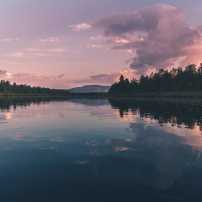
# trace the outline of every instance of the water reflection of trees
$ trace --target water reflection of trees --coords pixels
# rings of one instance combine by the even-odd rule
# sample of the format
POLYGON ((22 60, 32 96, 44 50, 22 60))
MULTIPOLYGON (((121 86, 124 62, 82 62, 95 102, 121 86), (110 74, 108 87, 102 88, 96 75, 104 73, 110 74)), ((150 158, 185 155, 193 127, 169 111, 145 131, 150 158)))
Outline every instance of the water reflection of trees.
POLYGON ((128 112, 133 112, 131 113, 135 116, 138 112, 141 118, 148 117, 152 119, 159 120, 157 121, 161 124, 166 123, 170 123, 173 125, 178 125, 178 126, 183 124, 189 128, 193 128, 197 125, 199 125, 202 131, 202 106, 199 104, 185 104, 174 102, 169 102, 145 101, 139 101, 129 100, 121 99, 123 100, 114 99, 110 99, 110 104, 111 104, 113 108, 119 109, 119 113, 121 118, 123 118, 127 116, 128 112))
MULTIPOLYGON (((123 99, 110 99, 109 101, 112 107, 118 109, 121 118, 127 118, 128 114, 136 116, 138 112, 138 115, 142 118, 146 118, 144 117, 150 118, 156 120, 161 124, 166 123, 170 123, 178 126, 183 124, 190 128, 194 128, 197 124, 202 129, 202 104, 187 104, 175 102, 155 101, 138 101, 123 99)), ((0 110, 9 110, 10 108, 25 107, 29 106, 32 104, 41 104, 52 101, 63 101, 68 99, 61 97, 11 97, 7 98, 0 98, 0 110)), ((107 100, 95 101, 93 99, 93 103, 88 101, 87 104, 92 105, 98 105, 107 104, 108 102, 107 100)), ((80 100, 76 102, 82 103, 82 104, 86 102, 80 100)))
POLYGON ((10 110, 10 108, 16 109, 18 107, 26 107, 31 105, 32 104, 40 104, 52 101, 61 101, 65 99, 66 98, 58 97, 39 97, 35 96, 37 97, 16 97, 0 98, 0 110, 4 111, 5 110, 10 110))

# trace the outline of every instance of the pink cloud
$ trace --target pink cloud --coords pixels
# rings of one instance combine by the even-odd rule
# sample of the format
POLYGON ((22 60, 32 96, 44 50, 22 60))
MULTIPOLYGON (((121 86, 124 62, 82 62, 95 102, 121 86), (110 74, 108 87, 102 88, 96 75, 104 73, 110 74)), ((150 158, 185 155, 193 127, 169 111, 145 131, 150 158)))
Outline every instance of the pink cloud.
POLYGON ((137 71, 130 68, 125 68, 120 71, 121 72, 116 72, 105 74, 98 74, 90 76, 87 78, 74 80, 73 82, 76 84, 76 83, 81 84, 97 84, 110 85, 119 79, 121 75, 122 75, 130 80, 139 78, 140 75, 139 75, 137 71))
POLYGON ((70 25, 69 28, 73 31, 77 32, 84 31, 88 30, 92 28, 92 25, 86 22, 81 22, 83 23, 72 25, 70 25))
POLYGON ((60 42, 60 38, 58 37, 48 37, 46 38, 42 38, 41 37, 40 42, 45 43, 56 43, 60 42))
POLYGON ((55 57, 61 54, 64 54, 67 50, 64 48, 58 47, 55 47, 51 48, 26 48, 12 53, 8 53, 4 55, 5 57, 18 58, 35 57, 48 57, 53 56, 55 57))
POLYGON ((94 28, 104 29, 104 35, 111 43, 114 49, 125 50, 129 51, 132 56, 130 60, 130 67, 141 70, 153 66, 160 68, 169 65, 185 65, 189 63, 195 63, 197 64, 201 62, 202 54, 202 31, 201 27, 192 27, 188 25, 183 14, 180 10, 173 6, 165 4, 161 4, 152 6, 135 11, 129 14, 117 15, 105 18, 94 23, 94 28))

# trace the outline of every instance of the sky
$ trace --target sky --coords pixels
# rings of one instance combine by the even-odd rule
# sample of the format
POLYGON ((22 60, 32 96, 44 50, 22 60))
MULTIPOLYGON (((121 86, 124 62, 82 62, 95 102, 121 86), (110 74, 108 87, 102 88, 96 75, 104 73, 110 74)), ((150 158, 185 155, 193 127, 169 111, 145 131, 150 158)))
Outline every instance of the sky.
POLYGON ((8 0, 4 1, 0 1, 0 79, 4 79, 19 83, 27 84, 35 86, 42 86, 54 88, 69 88, 82 85, 91 84, 97 84, 108 85, 115 81, 121 73, 130 77, 137 77, 141 74, 146 74, 159 68, 170 68, 176 65, 181 66, 191 63, 199 64, 202 59, 202 0, 196 0, 174 0, 101 0, 29 0, 8 0))

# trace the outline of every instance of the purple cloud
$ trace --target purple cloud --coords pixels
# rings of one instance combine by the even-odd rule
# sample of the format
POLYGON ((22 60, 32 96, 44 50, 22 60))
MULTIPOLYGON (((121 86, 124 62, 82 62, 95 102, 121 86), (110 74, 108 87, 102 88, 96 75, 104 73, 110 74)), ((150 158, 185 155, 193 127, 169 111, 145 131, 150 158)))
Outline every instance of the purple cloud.
POLYGON ((165 66, 180 65, 184 65, 188 63, 199 63, 202 55, 202 36, 200 27, 193 28, 187 24, 183 14, 180 10, 173 6, 164 4, 161 4, 134 11, 134 12, 129 14, 117 15, 105 18, 95 23, 94 27, 104 29, 104 35, 113 45, 113 49, 130 50, 133 54, 130 63, 130 67, 133 68, 142 70, 152 66, 159 68, 165 66))
POLYGON ((89 77, 82 79, 80 79, 74 80, 74 83, 85 84, 100 84, 109 85, 118 80, 119 80, 120 76, 123 75, 127 78, 131 80, 134 79, 139 78, 140 75, 136 72, 138 71, 129 68, 125 68, 120 71, 121 72, 116 72, 105 74, 100 74, 92 75, 89 77))
POLYGON ((74 80, 74 83, 83 84, 98 84, 96 83, 105 84, 109 84, 113 83, 119 74, 117 73, 112 73, 110 74, 101 74, 93 75, 87 78, 80 79, 74 80))

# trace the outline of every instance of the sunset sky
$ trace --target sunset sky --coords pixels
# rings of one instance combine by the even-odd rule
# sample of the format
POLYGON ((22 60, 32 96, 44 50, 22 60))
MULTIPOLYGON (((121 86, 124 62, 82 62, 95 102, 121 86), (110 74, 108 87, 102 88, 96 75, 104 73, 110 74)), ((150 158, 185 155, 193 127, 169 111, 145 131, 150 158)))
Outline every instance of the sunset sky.
POLYGON ((107 0, 1 0, 0 5, 0 74, 1 79, 5 79, 19 83, 44 86, 55 88, 68 88, 88 84, 111 84, 121 72, 135 76, 139 74, 146 73, 156 68, 184 65, 188 63, 194 63, 198 64, 202 59, 202 0, 196 0, 107 0))

